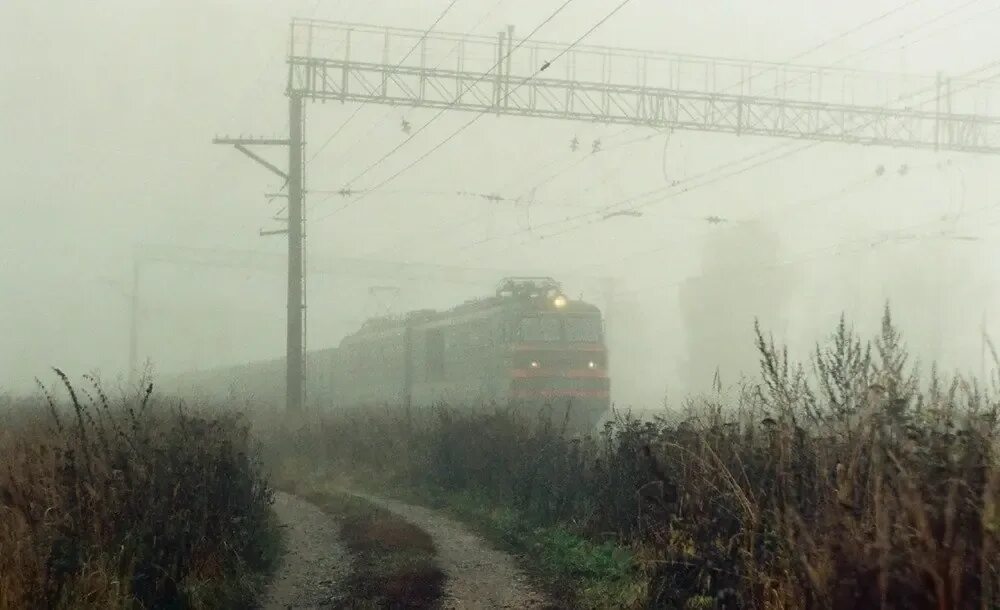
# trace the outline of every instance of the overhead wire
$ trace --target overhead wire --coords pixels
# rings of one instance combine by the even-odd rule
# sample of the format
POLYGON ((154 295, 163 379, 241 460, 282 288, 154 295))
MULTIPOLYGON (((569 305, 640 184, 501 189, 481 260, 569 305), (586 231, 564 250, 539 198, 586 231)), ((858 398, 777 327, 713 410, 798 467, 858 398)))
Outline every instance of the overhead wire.
MULTIPOLYGON (((471 224, 477 220, 479 215, 474 213, 472 216, 464 217, 456 223, 447 223, 434 228, 428 233, 431 235, 437 235, 452 230, 458 230, 471 224)), ((650 139, 658 134, 651 134, 651 135, 614 145, 603 150, 610 150, 622 146, 626 146, 637 141, 650 139)), ((524 199, 524 194, 513 198, 492 196, 494 200, 512 202, 516 204, 522 203, 524 199)), ((570 48, 576 45, 591 32, 598 27, 619 9, 617 9, 586 33, 579 40, 569 47, 570 48)), ((614 138, 633 130, 630 126, 610 135, 609 138, 614 138)), ((388 249, 384 248, 376 250, 375 253, 382 254, 389 250, 393 251, 398 250, 400 246, 395 246, 397 247, 388 249)), ((558 163, 560 159, 554 159, 542 168, 542 170, 558 163)), ((530 229, 530 209, 526 207, 526 213, 528 216, 528 224, 530 229)), ((511 53, 522 45, 528 40, 526 39, 509 52, 511 53)), ((507 189, 510 184, 509 182, 498 190, 501 192, 507 189)), ((575 161, 573 165, 576 165, 589 157, 583 157, 582 159, 575 161)), ((559 207, 558 203, 554 206, 550 203, 545 207, 559 207)), ((544 182, 555 177, 554 175, 547 179, 542 178, 544 182)), ((512 91, 507 94, 509 95, 516 92, 517 88, 512 91)), ((527 37, 530 39, 534 32, 527 37)), ((536 77, 537 73, 531 77, 532 78, 536 77)), ((529 201, 528 206, 534 201, 529 201)), ((597 153, 589 153, 590 156, 597 153)), ((551 60, 550 64, 556 60, 551 60)), ((580 206, 570 206, 574 208, 580 206)), ((567 52, 564 49, 563 53, 567 52)), ((557 175, 561 172, 557 172, 557 175)))
MULTIPOLYGON (((861 30, 884 20, 914 5, 926 0, 908 0, 868 20, 850 28, 787 59, 783 64, 789 64, 836 42, 849 37, 861 30)), ((722 91, 728 91, 752 81, 756 77, 767 73, 773 68, 765 68, 740 80, 732 85, 727 87, 722 91)), ((969 2, 976 2, 982 0, 969 0, 969 2)))
MULTIPOLYGON (((758 167, 786 158, 796 153, 821 145, 823 141, 808 142, 803 144, 793 140, 741 158, 735 161, 723 163, 697 175, 670 186, 656 188, 618 201, 591 211, 548 222, 535 227, 535 230, 546 227, 563 225, 589 217, 596 217, 589 224, 601 220, 604 214, 617 208, 624 208, 637 211, 689 192, 747 172, 758 167), (779 150, 798 144, 792 149, 772 157, 763 159, 745 167, 734 169, 719 176, 713 176, 718 172, 727 170, 746 161, 753 161, 779 150), (631 203, 671 190, 702 178, 708 178, 704 181, 667 194, 660 198, 626 208, 631 203)), ((961 78, 999 66, 1000 61, 994 61, 963 74, 961 78)), ((957 93, 1000 76, 1000 73, 972 82, 952 92, 957 93)), ((896 102, 919 96, 927 92, 931 87, 921 89, 899 97, 896 102)), ((583 225, 578 225, 540 238, 546 239, 567 233, 583 225)), ((470 244, 463 250, 496 240, 500 238, 491 238, 470 244)), ((871 125, 873 121, 852 128, 853 132, 871 125)), ((517 232, 504 238, 515 237, 522 232, 517 232)))
MULTIPOLYGON (((421 196, 451 197, 468 198, 484 200, 494 204, 501 203, 507 203, 517 205, 525 205, 522 199, 503 196, 496 192, 437 189, 397 189, 387 190, 383 189, 378 192, 384 195, 400 195, 398 194, 421 196)), ((369 193, 369 189, 322 189, 309 191, 315 194, 338 195, 344 197, 350 197, 369 193)), ((546 204, 556 207, 580 207, 568 205, 564 202, 551 201, 546 204)))
POLYGON ((874 49, 897 41, 903 39, 917 31, 942 20, 949 16, 961 11, 969 6, 982 2, 984 0, 968 0, 944 12, 937 15, 890 39, 882 41, 869 47, 864 48, 837 62, 838 63, 845 63, 858 56, 866 53, 874 49))
MULTIPOLYGON (((465 88, 452 102, 438 111, 432 118, 410 134, 405 139, 366 168, 346 183, 348 187, 377 167, 405 146, 442 116, 446 111, 450 109, 467 93, 475 86, 499 68, 506 59, 504 55, 493 66, 465 88)), ((507 56, 522 45, 536 33, 570 5, 575 0, 564 0, 564 2, 544 20, 515 48, 508 51, 507 56)))
MULTIPOLYGON (((841 33, 834 37, 800 53, 793 57, 792 60, 802 57, 834 42, 842 38, 846 37, 863 28, 883 20, 900 11, 914 4, 921 2, 922 0, 909 0, 896 7, 862 23, 847 31, 841 33)), ((440 116, 448 108, 445 108, 437 114, 434 118, 411 135, 399 145, 373 164, 363 172, 351 180, 348 184, 352 184, 356 180, 378 165, 388 157, 401 148, 408 142, 412 140, 421 131, 440 116)), ((448 142, 447 141, 442 143, 436 148, 432 150, 387 180, 391 180, 402 173, 406 171, 441 146, 448 142)), ((546 183, 554 179, 566 171, 580 164, 579 161, 572 164, 572 166, 548 178, 534 188, 539 188, 541 184, 546 183)), ((535 31, 517 45, 517 49, 535 34, 534 33, 540 28, 536 28, 535 31)), ((651 136, 635 139, 633 142, 644 141, 656 136, 658 134, 654 134, 651 136)), ((498 68, 501 63, 504 59, 501 59, 493 68, 484 75, 484 77, 494 70, 498 68)), ((554 14, 550 16, 550 20, 557 13, 567 6, 568 2, 561 6, 554 14)), ((322 218, 325 218, 341 210, 345 207, 351 204, 347 204, 322 218)), ((627 1, 617 8, 607 17, 604 19, 606 20, 623 6, 627 1)), ((478 116, 468 123, 473 123, 479 118, 478 116)), ((510 55, 516 48, 510 50, 507 55, 510 55)), ((603 23, 603 21, 597 24, 594 29, 603 23)), ((461 132, 465 128, 464 126, 458 130, 461 132)), ((631 142, 620 145, 623 146, 633 143, 631 142)), ((526 194, 532 190, 528 189, 525 193, 526 194)), ((322 201, 326 201, 330 198, 328 197, 322 201)), ((472 87, 471 86, 465 90, 467 91, 472 87)), ((574 43, 571 47, 576 45, 578 43, 574 43)), ((586 37, 589 33, 589 32, 583 36, 586 37)), ((537 73, 531 77, 534 78, 537 74, 537 73)), ((456 100, 460 99, 460 95, 456 100)), ((629 128, 623 131, 623 132, 628 130, 629 128)), ((509 92, 509 94, 514 92, 509 92)))
MULTIPOLYGON (((394 71, 399 69, 403 64, 413 53, 427 38, 434 29, 454 7, 458 0, 452 0, 441 12, 434 21, 424 32, 411 47, 396 65, 394 71)), ((358 105, 350 116, 344 121, 340 125, 313 153, 311 157, 306 161, 306 166, 321 153, 343 130, 360 112, 371 100, 371 98, 367 98, 358 105)))
MULTIPOLYGON (((882 172, 867 172, 862 176, 826 193, 819 195, 796 200, 792 202, 767 208, 760 214, 748 219, 734 219, 726 223, 739 223, 751 221, 760 217, 794 209, 800 210, 839 199, 862 190, 873 185, 886 183, 887 176, 882 172)), ((590 266, 603 266, 620 263, 636 257, 664 250, 665 248, 657 248, 647 251, 635 252, 590 266)), ((928 164, 920 167, 925 167, 937 164, 928 164)), ((919 167, 907 168, 913 170, 919 169, 919 167)))
POLYGON ((639 142, 645 142, 663 133, 658 131, 654 133, 645 135, 611 146, 604 148, 597 152, 591 152, 582 157, 575 160, 566 167, 544 178, 522 192, 523 193, 514 199, 522 199, 530 193, 537 190, 586 161, 615 149, 626 147, 639 142))
MULTIPOLYGON (((926 0, 908 0, 878 15, 833 36, 788 58, 784 63, 790 63, 809 55, 838 41, 849 37, 861 30, 886 19, 912 6, 925 1, 926 0)), ((673 182, 666 174, 666 149, 670 142, 673 129, 657 129, 655 133, 647 137, 639 138, 623 144, 620 146, 626 146, 636 142, 641 142, 666 132, 667 137, 664 143, 664 150, 662 155, 663 175, 668 184, 673 182)), ((744 83, 749 82, 754 78, 769 71, 766 69, 750 75, 724 89, 726 91, 736 87, 741 87, 744 83)), ((580 164, 575 163, 548 178, 544 183, 546 184, 580 164)), ((543 182, 527 190, 530 191, 541 187, 543 182)), ((635 126, 629 129, 638 129, 646 126, 635 126)), ((974 2, 981 0, 970 0, 974 2)))
POLYGON ((836 42, 844 39, 852 35, 858 31, 888 18, 916 4, 923 2, 925 0, 908 0, 854 27, 820 43, 803 51, 786 61, 790 63, 802 58, 836 42))
MULTIPOLYGON (((368 137, 377 126, 383 124, 391 115, 395 113, 395 108, 390 108, 381 118, 371 123, 364 134, 350 145, 346 147, 343 151, 332 163, 335 165, 341 160, 351 154, 361 143, 366 141, 368 137)), ((489 11, 483 14, 477 22, 467 31, 470 33, 476 31, 488 17, 490 17, 505 0, 497 0, 489 11)), ((433 68, 435 70, 440 67, 447 57, 456 52, 464 42, 460 39, 452 48, 433 68)))
MULTIPOLYGON (((865 23, 871 23, 879 20, 883 18, 896 11, 901 10, 906 6, 911 5, 909 4, 913 4, 916 2, 908 2, 893 10, 895 11, 891 11, 873 19, 865 23)), ((410 167, 411 167, 424 158, 435 151, 438 148, 444 144, 453 137, 458 134, 453 134, 452 136, 447 139, 437 147, 436 147, 415 162, 403 170, 404 171, 410 167)), ((724 177, 730 177, 730 176, 738 174, 753 168, 759 166, 759 164, 751 167, 742 169, 737 172, 728 174, 724 177)), ((626 201, 631 201, 636 199, 640 197, 648 196, 651 194, 649 193, 644 193, 637 197, 632 197, 627 199, 626 201)), ((772 162, 784 157, 788 155, 780 155, 780 156, 769 159, 765 162, 772 162)), ((659 200, 655 201, 648 202, 642 206, 640 207, 645 207, 654 203, 657 203, 659 200)), ((692 188, 699 188, 703 186, 705 186, 709 183, 701 183, 692 188)), ((837 37, 839 38, 843 37, 847 35, 847 32, 842 34, 837 37)), ((561 224, 566 221, 564 220, 568 220, 570 219, 566 219, 561 221, 560 222, 559 220, 557 224, 561 224)), ((804 52, 799 56, 805 55, 812 50, 804 52)), ((724 168, 726 166, 721 166, 717 168, 714 169, 716 170, 724 168)), ((705 175, 704 173, 696 177, 697 178, 704 176, 705 175)), ((649 137, 654 137, 659 134, 651 134, 653 135, 649 137)), ((765 154, 772 151, 763 151, 765 152, 761 154, 765 154)), ((798 150, 790 152, 789 154, 791 154, 795 152, 798 152, 798 150)), ((377 186, 376 189, 372 189, 368 191, 368 192, 372 191, 377 190, 377 186)), ((686 192, 691 189, 684 189, 683 193, 684 192, 686 192)), ((389 180, 393 179, 396 176, 392 176, 389 180)), ((642 138, 639 140, 643 140, 648 138, 642 138)), ((800 149, 808 148, 808 146, 804 147, 800 149)), ((863 126, 859 126, 858 128, 863 128, 863 126)), ((736 162, 740 162, 743 160, 739 160, 736 162)), ((550 237, 555 235, 550 235, 552 236, 547 236, 545 237, 550 237)), ((965 4, 971 4, 971 2, 967 3, 965 4)), ((474 120, 469 123, 476 121, 475 120, 475 118, 474 120)), ((397 176, 398 174, 403 172, 400 172, 396 174, 397 176)), ((861 24, 863 25, 858 27, 861 27, 865 24, 861 24)), ((463 128, 458 131, 462 131, 463 128)), ((514 198, 515 200, 519 198, 514 198)), ((819 45, 822 46, 826 46, 824 45, 819 45)), ((755 155, 753 156, 757 156, 759 155, 755 155)), ((366 194, 365 196, 367 196, 367 192, 366 194)), ((548 223, 546 224, 550 224, 552 223, 548 223)), ((899 37, 895 38, 898 39, 899 37)), ((870 48, 874 48, 874 45, 873 47, 870 48)), ((621 202, 618 203, 621 204, 621 202)), ((834 40, 837 38, 833 39, 834 40)), ((725 164, 728 165, 730 164, 725 164)), ((677 185, 672 185, 675 186, 677 185)))
MULTIPOLYGON (((830 251, 835 256, 857 253, 867 249, 876 249, 891 242, 886 239, 876 242, 870 242, 871 236, 841 241, 798 253, 791 258, 765 265, 745 266, 737 265, 698 276, 696 278, 712 277, 714 278, 734 276, 745 277, 751 274, 764 272, 779 268, 798 265, 825 258, 830 251), (857 245, 852 249, 844 251, 839 251, 843 246, 857 245)), ((925 221, 903 227, 900 231, 908 231, 936 225, 939 221, 925 221)), ((694 279, 690 277, 658 285, 656 290, 675 287, 694 279)), ((980 214, 1000 207, 997 203, 981 207, 969 214, 980 214)), ((660 247, 629 256, 642 256, 664 251, 665 247, 660 247)), ((934 239, 941 236, 937 235, 924 235, 917 239, 934 239)), ((594 266, 588 266, 575 269, 589 268, 594 266)))
MULTIPOLYGON (((947 230, 954 232, 956 223, 951 221, 949 229, 934 234, 912 235, 907 231, 949 223, 948 218, 938 220, 924 221, 903 227, 891 234, 882 236, 878 241, 868 241, 875 236, 851 240, 844 240, 803 253, 808 254, 820 253, 839 248, 845 244, 860 243, 873 249, 890 242, 901 242, 907 239, 915 239, 919 240, 943 238, 964 239, 947 234, 947 230)), ((766 213, 772 213, 782 209, 806 207, 837 199, 857 191, 883 179, 881 175, 877 174, 850 183, 840 188, 820 196, 795 202, 767 210, 766 213)), ((619 264, 633 258, 655 254, 671 247, 665 246, 632 253, 622 257, 592 265, 587 265, 570 270, 577 271, 602 267, 613 264, 619 264)), ((762 268, 763 269, 800 263, 820 258, 819 255, 802 259, 793 259, 762 268)), ((1000 208, 1000 203, 978 207, 967 215, 972 216, 1000 208)), ((922 167, 934 166, 941 167, 940 163, 922 165, 922 167)), ((739 271, 745 268, 734 267, 733 271, 739 271)), ((919 165, 909 170, 918 169, 919 165)), ((677 284, 667 284, 672 286, 677 284)))
POLYGON ((963 20, 943 26, 932 31, 919 38, 910 41, 898 47, 897 50, 902 50, 935 37, 956 27, 964 25, 971 21, 976 21, 989 14, 1000 10, 1000 5, 997 5, 969 16, 963 20))
MULTIPOLYGON (((840 65, 904 38, 916 32, 972 5, 984 0, 967 0, 961 4, 907 29, 900 33, 873 43, 868 46, 844 56, 828 64, 822 68, 828 68, 840 65)), ((770 93, 777 93, 781 88, 801 82, 804 78, 811 78, 816 72, 810 71, 775 84, 770 93)), ((733 87, 740 85, 750 79, 744 79, 737 83, 733 87)), ((769 70, 763 70, 750 78, 766 73, 769 70)), ((882 15, 887 16, 896 11, 891 11, 882 15)), ((905 3, 900 9, 913 3, 905 3)), ((829 42, 842 38, 844 36, 839 36, 829 42)), ((820 48, 826 44, 815 47, 820 48)), ((876 22, 872 21, 868 24, 876 22)))
MULTIPOLYGON (((478 212, 470 216, 464 216, 457 222, 448 222, 431 229, 423 234, 427 236, 434 236, 451 231, 457 231, 474 223, 480 216, 478 212)), ((530 210, 527 210, 528 206, 538 203, 533 197, 529 202, 524 202, 525 194, 534 189, 527 189, 524 194, 513 197, 499 197, 495 200, 510 202, 524 206, 528 212, 530 225, 530 210)), ((394 253, 404 246, 397 245, 391 248, 383 248, 365 255, 385 254, 387 250, 392 250, 388 253, 394 253)), ((557 158, 544 165, 541 169, 548 169, 563 159, 557 158)), ((583 157, 572 162, 573 167, 596 153, 588 153, 583 157)), ((558 176, 563 171, 558 171, 547 178, 542 178, 540 185, 558 176)), ((542 204, 547 208, 552 207, 559 207, 559 204, 554 204, 550 202, 542 204)), ((510 182, 499 188, 497 193, 507 190, 510 182)), ((629 142, 607 148, 608 150, 629 144, 629 142)), ((649 139, 657 134, 653 134, 642 139, 649 139)), ((383 193, 388 192, 383 189, 383 193)))
MULTIPOLYGON (((475 114, 472 118, 450 134, 443 140, 419 157, 377 184, 369 190, 369 194, 394 180, 411 169, 448 143, 484 116, 490 110, 488 109, 475 114)), ((571 50, 628 4, 632 0, 622 0, 616 7, 567 47, 563 49, 552 59, 547 61, 529 77, 507 92, 501 102, 529 82, 571 50)), ((562 10, 574 0, 567 0, 516 46, 508 51, 508 55, 519 48, 562 10)), ((326 218, 351 204, 356 204, 369 195, 365 194, 322 218, 326 218)), ((461 98, 457 99, 439 112, 425 127, 455 104, 461 98)), ((384 156, 383 160, 402 147, 412 136, 384 156)), ((498 66, 506 58, 501 58, 490 72, 498 66)), ((476 81, 481 80, 489 73, 487 72, 476 81)), ((370 170, 365 170, 361 175, 365 174, 370 170)), ((373 164, 372 168, 382 161, 373 164)))

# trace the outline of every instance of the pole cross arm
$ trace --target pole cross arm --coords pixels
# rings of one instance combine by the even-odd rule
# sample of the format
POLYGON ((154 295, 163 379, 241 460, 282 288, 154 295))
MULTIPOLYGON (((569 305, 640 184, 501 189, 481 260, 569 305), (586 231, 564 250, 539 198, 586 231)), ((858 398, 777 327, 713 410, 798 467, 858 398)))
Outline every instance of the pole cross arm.
POLYGON ((277 138, 245 138, 217 137, 213 139, 213 144, 236 145, 265 145, 290 146, 290 140, 277 138))

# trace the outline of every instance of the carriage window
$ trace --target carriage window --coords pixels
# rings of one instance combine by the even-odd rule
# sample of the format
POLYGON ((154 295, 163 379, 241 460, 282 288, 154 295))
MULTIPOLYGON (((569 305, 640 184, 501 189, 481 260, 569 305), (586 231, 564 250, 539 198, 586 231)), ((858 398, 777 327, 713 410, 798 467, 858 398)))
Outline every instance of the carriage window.
POLYGON ((601 321, 597 318, 584 318, 565 318, 566 341, 570 342, 597 342, 601 340, 601 321))
POLYGON ((521 320, 519 328, 519 333, 520 339, 528 341, 536 341, 555 342, 561 340, 561 335, 560 322, 558 318, 546 317, 528 317, 521 320))

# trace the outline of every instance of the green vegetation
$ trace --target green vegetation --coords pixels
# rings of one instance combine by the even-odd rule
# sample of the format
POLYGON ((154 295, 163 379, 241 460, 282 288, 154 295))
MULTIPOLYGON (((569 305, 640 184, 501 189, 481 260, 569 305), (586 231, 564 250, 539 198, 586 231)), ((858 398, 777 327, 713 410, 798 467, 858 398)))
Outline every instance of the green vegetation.
POLYGON ((871 343, 862 342, 843 321, 806 366, 797 364, 758 333, 762 373, 731 397, 721 393, 690 401, 682 424, 619 417, 600 434, 579 440, 563 434, 558 413, 530 419, 510 409, 361 409, 336 412, 305 425, 287 422, 267 427, 268 460, 304 472, 350 477, 354 482, 438 500, 517 550, 577 606, 688 608, 992 608, 1000 601, 998 424, 1000 380, 943 379, 933 370, 923 379, 910 367, 902 338, 886 312, 880 335, 871 343))
POLYGON ((584 608, 601 608, 638 605, 645 595, 645 581, 635 568, 636 556, 630 549, 619 545, 616 541, 594 542, 563 524, 548 526, 533 524, 529 518, 510 508, 493 506, 488 499, 478 494, 468 492, 448 495, 440 493, 426 499, 474 526, 497 544, 521 556, 530 571, 557 600, 569 607, 584 608))
POLYGON ((151 397, 151 385, 144 394, 113 404, 96 380, 88 377, 88 386, 75 388, 62 372, 56 371, 70 399, 65 405, 48 394, 46 399, 7 400, 0 417, 0 608, 233 608, 251 605, 281 545, 271 510, 272 494, 258 466, 247 422, 234 415, 206 415, 158 404, 151 397))

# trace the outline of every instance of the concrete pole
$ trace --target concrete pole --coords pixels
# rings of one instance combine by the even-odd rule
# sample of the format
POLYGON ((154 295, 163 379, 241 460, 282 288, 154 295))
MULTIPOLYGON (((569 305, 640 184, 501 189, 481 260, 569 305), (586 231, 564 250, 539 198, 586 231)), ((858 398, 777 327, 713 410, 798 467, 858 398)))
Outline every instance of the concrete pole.
POLYGON ((290 142, 289 146, 288 249, 287 327, 286 348, 286 411, 297 412, 301 410, 303 395, 303 303, 302 299, 303 287, 302 207, 303 199, 302 187, 303 183, 302 176, 303 170, 302 97, 293 92, 289 97, 290 142))

